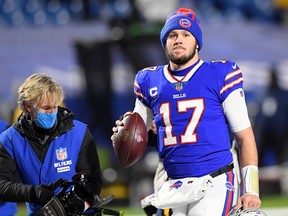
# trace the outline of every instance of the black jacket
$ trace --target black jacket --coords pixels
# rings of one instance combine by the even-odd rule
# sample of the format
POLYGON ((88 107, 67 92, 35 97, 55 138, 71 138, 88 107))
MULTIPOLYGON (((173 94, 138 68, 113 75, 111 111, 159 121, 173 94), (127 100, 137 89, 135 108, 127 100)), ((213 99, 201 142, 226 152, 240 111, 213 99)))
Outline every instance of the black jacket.
MULTIPOLYGON (((29 119, 27 115, 22 114, 13 125, 19 132, 22 136, 26 136, 31 146, 41 162, 43 162, 50 144, 53 139, 62 135, 74 127, 73 122, 73 113, 66 108, 58 107, 57 122, 53 128, 48 130, 37 127, 34 122, 29 119)), ((30 195, 33 186, 31 185, 22 184, 18 176, 18 173, 15 161, 0 143, 0 201, 23 202, 31 202, 30 195)), ((86 173, 91 183, 91 190, 98 195, 99 195, 101 191, 102 181, 100 165, 95 142, 88 127, 87 127, 79 155, 76 167, 76 172, 86 173)))

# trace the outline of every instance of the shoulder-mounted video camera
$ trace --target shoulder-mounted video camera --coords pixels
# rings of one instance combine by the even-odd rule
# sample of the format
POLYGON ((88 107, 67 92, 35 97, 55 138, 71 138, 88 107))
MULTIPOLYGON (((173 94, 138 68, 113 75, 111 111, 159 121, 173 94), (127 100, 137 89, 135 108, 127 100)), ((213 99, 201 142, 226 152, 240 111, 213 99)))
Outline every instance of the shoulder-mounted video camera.
POLYGON ((112 201, 114 197, 113 195, 107 197, 101 198, 96 194, 88 190, 88 180, 86 174, 77 174, 74 175, 71 182, 64 178, 59 179, 53 184, 49 185, 49 190, 54 191, 58 188, 62 188, 37 214, 34 216, 83 216, 81 215, 92 216, 110 215, 119 216, 123 216, 123 212, 104 208, 102 207, 112 201), (88 199, 91 206, 88 205, 88 199))

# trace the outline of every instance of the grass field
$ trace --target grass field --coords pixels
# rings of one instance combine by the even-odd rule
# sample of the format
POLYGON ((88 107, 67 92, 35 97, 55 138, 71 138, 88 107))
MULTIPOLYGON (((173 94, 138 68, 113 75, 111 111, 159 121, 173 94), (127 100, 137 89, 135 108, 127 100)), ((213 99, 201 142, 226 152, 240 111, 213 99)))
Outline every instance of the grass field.
MULTIPOLYGON (((288 209, 288 196, 279 196, 275 195, 273 196, 265 196, 261 198, 262 202, 262 207, 265 208, 282 207, 287 207, 288 209)), ((288 211, 287 214, 288 216, 288 211)))
MULTIPOLYGON (((274 195, 276 196, 265 196, 261 198, 262 200, 262 204, 261 209, 267 209, 267 213, 269 212, 268 216, 281 216, 288 215, 288 196, 278 196, 274 195)), ((145 215, 142 209, 123 207, 118 207, 120 206, 114 207, 110 207, 112 206, 107 205, 107 208, 110 208, 116 210, 121 210, 123 211, 125 216, 143 216, 145 215)), ((19 210, 17 216, 27 216, 25 204, 20 204, 19 206, 19 210)))

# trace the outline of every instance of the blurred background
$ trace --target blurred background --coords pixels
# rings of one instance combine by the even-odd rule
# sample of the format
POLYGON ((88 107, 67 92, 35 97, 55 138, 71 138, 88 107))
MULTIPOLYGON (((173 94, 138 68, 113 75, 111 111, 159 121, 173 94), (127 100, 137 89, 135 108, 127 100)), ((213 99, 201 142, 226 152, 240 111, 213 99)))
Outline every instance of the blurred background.
POLYGON ((159 34, 167 16, 180 7, 188 7, 194 9, 201 22, 204 44, 199 56, 204 60, 229 59, 237 62, 244 75, 244 85, 249 112, 256 136, 260 160, 260 187, 262 195, 279 194, 288 194, 288 59, 288 0, 282 0, 82 0, 0 0, 0 117, 12 124, 17 116, 16 107, 17 87, 32 73, 41 72, 46 73, 58 81, 64 88, 66 94, 65 105, 75 113, 76 118, 88 124, 98 145, 104 181, 102 196, 115 194, 115 204, 139 207, 141 199, 153 192, 153 178, 158 161, 157 153, 153 147, 149 147, 143 157, 135 164, 128 168, 121 168, 114 154, 110 139, 115 119, 134 106, 133 84, 134 77, 138 70, 148 66, 167 63, 159 38, 159 34))

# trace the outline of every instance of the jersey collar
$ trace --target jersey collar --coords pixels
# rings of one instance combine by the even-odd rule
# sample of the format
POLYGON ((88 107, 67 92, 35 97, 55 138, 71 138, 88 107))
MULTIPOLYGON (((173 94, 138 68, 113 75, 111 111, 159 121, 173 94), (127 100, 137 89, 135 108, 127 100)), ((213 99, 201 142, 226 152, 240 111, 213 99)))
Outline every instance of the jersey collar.
POLYGON ((177 78, 171 74, 168 68, 168 65, 165 65, 164 68, 164 75, 167 80, 171 83, 183 82, 187 82, 193 75, 204 62, 203 60, 200 60, 187 74, 180 79, 177 78))

